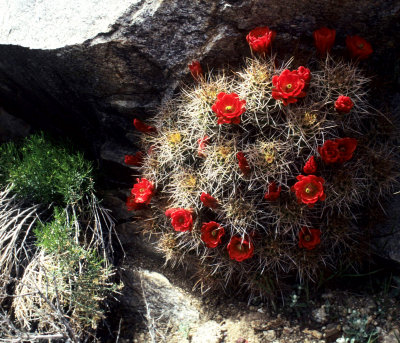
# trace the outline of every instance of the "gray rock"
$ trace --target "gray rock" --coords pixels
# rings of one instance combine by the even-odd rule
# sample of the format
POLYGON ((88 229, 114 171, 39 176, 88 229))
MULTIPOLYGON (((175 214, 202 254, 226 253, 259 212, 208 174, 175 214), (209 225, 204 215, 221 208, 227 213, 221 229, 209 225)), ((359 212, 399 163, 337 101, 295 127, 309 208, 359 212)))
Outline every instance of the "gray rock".
POLYGON ((376 253, 383 257, 400 263, 400 213, 399 209, 400 203, 400 194, 396 194, 388 204, 385 210, 388 215, 387 220, 383 222, 379 229, 379 233, 377 233, 377 238, 374 245, 376 253))
POLYGON ((268 25, 278 32, 273 48, 282 56, 303 50, 309 53, 312 49, 312 31, 323 24, 337 29, 337 49, 343 49, 345 35, 359 33, 372 42, 375 52, 372 60, 381 62, 375 65, 379 73, 396 78, 392 61, 398 56, 400 34, 399 5, 397 0, 381 1, 365 1, 347 0, 339 4, 330 0, 314 0, 303 2, 292 0, 282 2, 274 0, 228 0, 206 1, 162 0, 117 0, 108 2, 97 0, 52 1, 48 0, 9 1, 1 0, 0 7, 2 18, 0 25, 0 81, 0 95, 6 108, 10 107, 35 128, 50 129, 61 135, 67 135, 91 150, 95 157, 122 163, 115 155, 104 150, 111 146, 120 146, 115 151, 134 150, 135 137, 131 136, 133 116, 146 117, 173 94, 178 84, 188 76, 187 63, 198 58, 204 66, 216 67, 229 63, 233 65, 250 54, 245 38, 249 30, 260 25, 268 25))
POLYGON ((123 15, 130 5, 134 6, 139 4, 144 1, 136 0, 102 1, 103 0, 72 0, 68 1, 60 0, 47 1, 39 0, 27 0, 23 1, 0 1, 0 11, 2 14, 2 24, 0 28, 0 44, 14 44, 36 49, 53 49, 63 47, 69 45, 80 44, 102 32, 107 32, 117 19, 123 15))
POLYGON ((129 272, 129 282, 125 282, 129 290, 129 294, 126 294, 122 301, 128 307, 131 312, 137 311, 143 315, 146 320, 149 331, 154 330, 154 331, 165 330, 167 325, 176 329, 185 325, 190 327, 198 322, 200 317, 198 301, 177 286, 171 284, 165 276, 159 273, 141 269, 137 269, 129 272))
POLYGON ((202 324, 194 330, 191 341, 191 343, 217 343, 221 342, 223 338, 223 334, 221 328, 221 327, 217 322, 213 321, 209 321, 202 324))
POLYGON ((12 115, 7 112, 2 108, 0 108, 0 142, 4 142, 24 137, 28 135, 30 131, 30 126, 24 121, 12 115))

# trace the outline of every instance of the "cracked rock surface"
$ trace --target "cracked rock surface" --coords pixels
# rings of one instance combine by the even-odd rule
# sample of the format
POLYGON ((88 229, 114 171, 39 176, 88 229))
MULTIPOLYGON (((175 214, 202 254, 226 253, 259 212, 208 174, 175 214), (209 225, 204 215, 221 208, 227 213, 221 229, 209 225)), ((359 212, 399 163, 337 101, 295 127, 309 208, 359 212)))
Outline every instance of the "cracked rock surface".
POLYGON ((373 44, 374 52, 371 62, 376 62, 376 72, 393 77, 399 57, 400 21, 400 4, 397 0, 379 1, 365 1, 347 0, 343 1, 321 0, 300 1, 250 0, 185 1, 181 0, 117 0, 113 1, 93 0, 23 0, 14 1, 0 0, 0 99, 7 110, 17 114, 35 128, 47 129, 61 135, 67 135, 90 150, 94 156, 113 163, 122 163, 122 159, 109 150, 134 150, 135 139, 131 136, 133 115, 143 118, 154 113, 157 106, 172 96, 182 81, 191 82, 186 66, 192 59, 199 59, 203 65, 214 69, 227 64, 234 66, 250 54, 245 38, 248 31, 256 26, 268 25, 278 32, 273 49, 281 55, 290 56, 299 50, 312 51, 312 31, 324 24, 337 29, 337 49, 343 48, 345 34, 361 34, 373 44))

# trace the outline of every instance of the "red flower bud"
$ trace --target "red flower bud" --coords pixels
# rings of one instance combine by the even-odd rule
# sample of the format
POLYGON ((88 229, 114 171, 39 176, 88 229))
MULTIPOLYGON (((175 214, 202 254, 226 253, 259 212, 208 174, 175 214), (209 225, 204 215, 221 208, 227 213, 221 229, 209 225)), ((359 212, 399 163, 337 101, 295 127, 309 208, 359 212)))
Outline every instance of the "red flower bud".
POLYGON ((197 142, 198 144, 198 156, 202 157, 206 157, 205 153, 204 151, 209 141, 209 137, 207 135, 202 138, 199 138, 197 142))
POLYGON ((138 119, 135 118, 133 122, 134 125, 137 130, 144 133, 149 133, 158 131, 156 129, 156 128, 146 124, 138 119))
POLYGON ((200 80, 203 76, 203 70, 199 61, 195 60, 190 64, 188 66, 192 76, 195 80, 200 80))
POLYGON ((130 211, 135 210, 139 210, 145 207, 145 204, 143 203, 137 203, 135 200, 135 195, 131 194, 127 199, 126 202, 127 210, 130 211))
POLYGON ((200 197, 201 202, 207 207, 210 208, 215 209, 217 206, 218 208, 218 203, 217 199, 216 199, 210 195, 204 192, 203 191, 200 197))
POLYGON ((277 187, 277 185, 275 182, 271 182, 273 183, 269 184, 268 191, 269 192, 264 195, 264 199, 268 200, 269 201, 275 201, 279 198, 281 190, 281 186, 277 187))
POLYGON ((337 100, 336 100, 334 105, 336 110, 341 113, 346 114, 344 113, 349 113, 352 108, 353 108, 354 104, 350 97, 346 96, 340 95, 337 100))
POLYGON ((125 164, 129 165, 138 166, 142 165, 143 159, 143 152, 139 151, 134 154, 136 155, 125 155, 125 159, 124 160, 125 164))
POLYGON ((265 53, 274 39, 276 35, 276 32, 269 29, 269 27, 257 27, 249 32, 249 33, 246 37, 246 39, 252 51, 258 53, 265 53))
POLYGON ((311 156, 305 164, 305 165, 303 169, 304 173, 309 174, 314 174, 317 170, 317 165, 314 156, 311 156))
POLYGON ((320 55, 326 55, 331 49, 333 45, 335 40, 336 32, 334 29, 330 29, 326 27, 323 27, 313 32, 313 35, 316 48, 320 55))
POLYGON ((238 164, 240 169, 244 175, 247 175, 251 170, 251 169, 245 156, 243 152, 238 152, 236 155, 236 156, 238 160, 238 164))

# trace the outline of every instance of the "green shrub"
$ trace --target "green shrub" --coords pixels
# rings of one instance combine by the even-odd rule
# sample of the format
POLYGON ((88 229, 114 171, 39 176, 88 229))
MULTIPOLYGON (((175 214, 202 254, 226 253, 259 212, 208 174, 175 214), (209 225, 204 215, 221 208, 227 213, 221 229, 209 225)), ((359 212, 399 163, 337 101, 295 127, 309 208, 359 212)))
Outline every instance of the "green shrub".
POLYGON ((67 212, 56 207, 53 221, 45 223, 39 223, 34 231, 37 241, 37 245, 53 262, 46 268, 50 275, 50 280, 57 280, 57 286, 49 285, 55 289, 47 292, 55 297, 57 292, 64 308, 71 319, 73 326, 79 331, 95 328, 99 320, 103 315, 101 303, 109 293, 115 291, 118 286, 108 281, 113 273, 111 266, 107 265, 99 256, 96 250, 83 246, 79 238, 79 233, 73 225, 76 218, 72 215, 68 217, 67 212))
POLYGON ((20 157, 16 145, 13 143, 5 143, 0 146, 0 185, 5 185, 9 180, 10 174, 10 170, 15 166, 21 163, 20 157))
POLYGON ((85 193, 93 189, 93 182, 91 176, 92 170, 92 166, 90 162, 86 161, 80 153, 72 153, 66 148, 62 146, 54 144, 45 138, 43 134, 35 134, 25 139, 21 147, 17 148, 14 144, 10 143, 4 145, 0 147, 2 165, 0 171, 0 182, 5 183, 12 183, 14 192, 23 198, 27 198, 35 202, 43 203, 70 204, 80 200, 85 193))

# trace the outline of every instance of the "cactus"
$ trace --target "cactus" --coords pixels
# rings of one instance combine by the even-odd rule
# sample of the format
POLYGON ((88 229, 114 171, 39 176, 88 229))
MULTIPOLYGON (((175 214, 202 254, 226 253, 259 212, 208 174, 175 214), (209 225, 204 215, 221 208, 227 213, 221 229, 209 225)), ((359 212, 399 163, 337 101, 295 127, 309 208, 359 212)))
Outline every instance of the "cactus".
MULTIPOLYGON (((353 263, 354 258, 361 250, 367 236, 365 230, 359 222, 368 208, 391 193, 398 177, 397 153, 393 147, 393 136, 385 128, 392 126, 390 120, 367 103, 368 78, 364 76, 356 63, 333 59, 328 55, 325 60, 312 63, 311 77, 304 76, 299 83, 301 90, 296 96, 284 98, 278 94, 278 78, 286 69, 297 70, 286 74, 307 72, 307 68, 293 65, 293 59, 279 67, 275 66, 275 56, 248 58, 243 69, 230 75, 225 70, 196 78, 196 84, 184 87, 178 96, 163 106, 149 124, 158 131, 140 135, 144 152, 148 151, 139 170, 142 177, 154 183, 155 195, 147 207, 146 222, 151 221, 151 228, 146 230, 159 236, 158 247, 172 264, 191 263, 198 269, 196 284, 205 290, 216 287, 246 289, 261 295, 277 292, 283 286, 288 274, 315 281, 325 269, 334 269, 339 264, 353 263), (217 123, 216 107, 223 92, 231 101, 245 101, 245 111, 236 117, 236 123, 217 123), (176 232, 165 212, 170 209, 185 209, 191 213, 193 222, 191 228, 183 232, 176 232), (321 156, 324 143, 328 141, 338 142, 347 137, 352 138, 356 148, 349 152, 343 146, 333 152, 342 155, 333 164, 321 156), (212 221, 219 224, 225 229, 219 245, 210 248, 202 240, 202 225, 212 221), (341 94, 351 98, 354 105, 347 114, 335 110, 335 102, 341 94), (311 237, 302 231, 304 227, 321 236, 312 244, 299 244, 299 239, 308 241, 311 237), (316 171, 308 177, 302 168, 314 156, 316 171), (203 193, 211 197, 214 206, 206 206, 207 202, 200 199, 203 193), (313 198, 316 187, 321 187, 318 197, 313 198)), ((230 115, 234 109, 225 98, 224 109, 230 115)))

